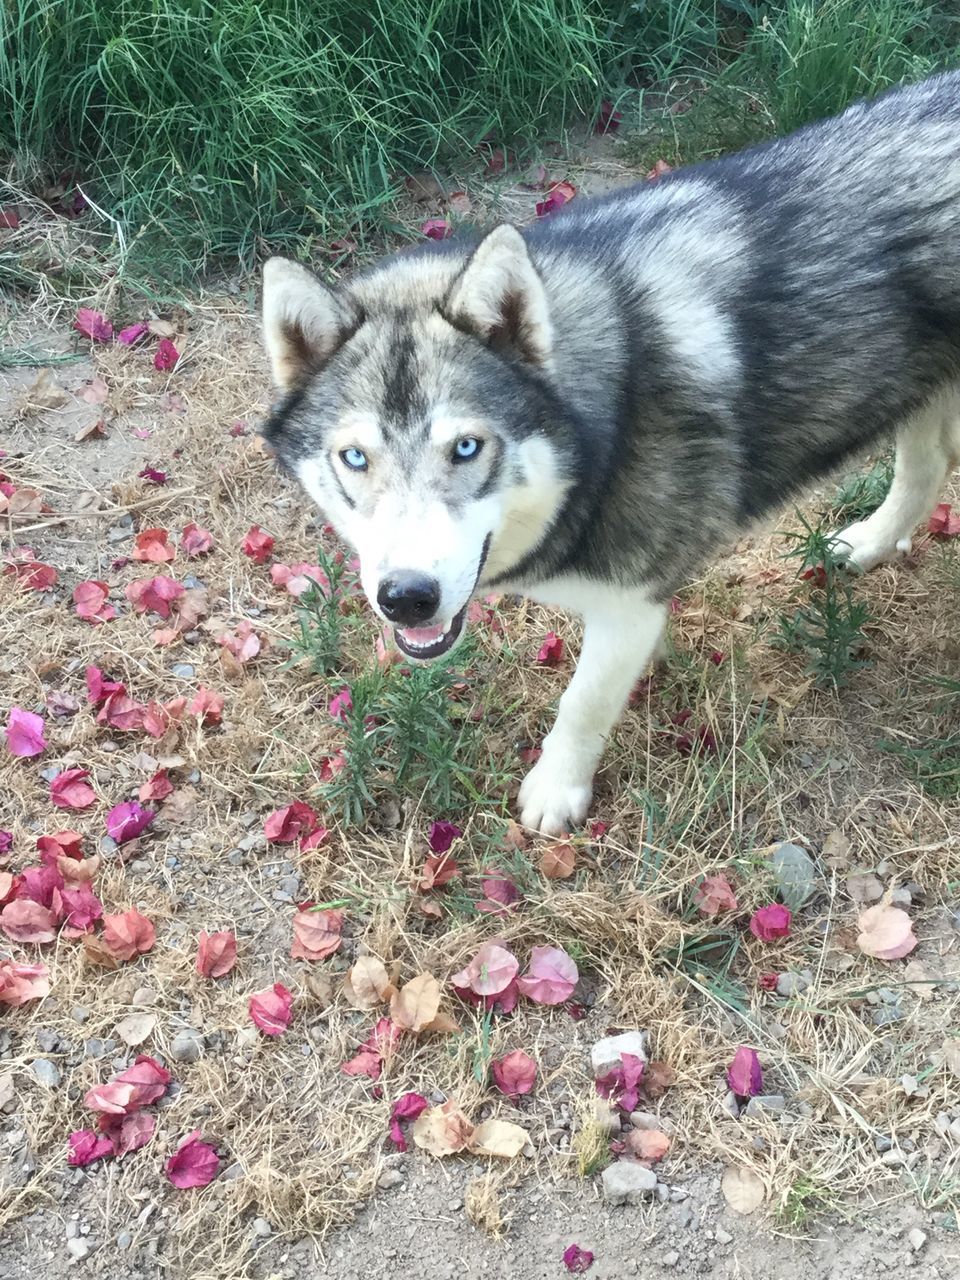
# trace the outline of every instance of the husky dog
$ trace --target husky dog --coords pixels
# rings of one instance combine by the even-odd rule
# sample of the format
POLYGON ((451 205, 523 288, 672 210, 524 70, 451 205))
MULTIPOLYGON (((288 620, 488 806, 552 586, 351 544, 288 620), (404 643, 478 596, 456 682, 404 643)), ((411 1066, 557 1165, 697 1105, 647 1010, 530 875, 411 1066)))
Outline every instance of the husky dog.
POLYGON ((763 145, 570 207, 521 230, 503 224, 477 241, 454 239, 398 253, 332 291, 294 262, 273 257, 264 267, 263 333, 275 380, 285 394, 264 428, 281 461, 359 553, 363 585, 374 612, 394 626, 397 645, 410 658, 428 660, 448 652, 462 634, 470 596, 487 591, 519 593, 583 616, 581 657, 542 753, 519 792, 520 819, 528 827, 556 834, 584 821, 605 740, 659 643, 672 593, 742 528, 853 452, 891 432, 897 439, 895 478, 877 512, 836 535, 849 562, 865 571, 906 549, 960 455, 960 73, 948 73, 852 106, 840 116, 763 145))

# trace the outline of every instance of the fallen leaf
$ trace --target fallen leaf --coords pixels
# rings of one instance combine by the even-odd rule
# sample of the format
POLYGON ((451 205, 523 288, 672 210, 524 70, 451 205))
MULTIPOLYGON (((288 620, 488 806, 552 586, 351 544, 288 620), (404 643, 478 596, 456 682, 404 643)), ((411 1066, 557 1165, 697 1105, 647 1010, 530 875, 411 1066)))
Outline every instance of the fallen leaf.
POLYGON ((89 404, 102 404, 108 399, 109 389, 104 379, 95 375, 91 380, 87 381, 77 394, 78 398, 89 404))
POLYGON ((788 907, 778 904, 772 904, 756 911, 751 918, 749 925, 751 932, 759 939, 765 941, 772 941, 789 936, 791 927, 791 913, 788 907))
POLYGON ((83 443, 89 440, 102 438, 106 437, 105 423, 102 417, 80 428, 75 434, 73 438, 75 443, 83 443))
POLYGON ((21 964, 9 959, 0 959, 0 1005, 11 1007, 19 1007, 31 1000, 43 999, 50 993, 49 970, 45 964, 41 963, 34 965, 21 964))
POLYGON ((951 503, 939 503, 930 517, 928 523, 928 530, 934 535, 941 538, 954 537, 960 535, 960 515, 952 514, 951 503))
POLYGON ((83 336, 97 343, 107 343, 113 339, 113 326, 101 312, 88 308, 80 307, 77 312, 72 327, 83 336))
POLYGON ((372 1009, 390 1000, 396 990, 390 981, 384 963, 375 956, 360 956, 345 976, 343 989, 345 997, 352 1007, 362 1010, 372 1009))
POLYGON ((28 407, 35 409, 54 409, 60 407, 66 403, 69 397, 66 391, 56 383, 52 370, 44 369, 37 376, 26 392, 26 403, 28 407))
POLYGON ((917 945, 917 939, 913 933, 911 920, 904 910, 889 905, 879 904, 863 911, 859 916, 858 925, 860 931, 856 941, 865 955, 884 960, 900 959, 910 953, 917 945))
POLYGON ((335 953, 341 947, 342 939, 343 912, 334 908, 316 911, 306 910, 297 911, 293 920, 294 940, 291 949, 291 956, 315 961, 324 959, 335 953))
POLYGON ((441 989, 438 981, 431 973, 422 973, 407 983, 390 999, 390 1016, 395 1024, 405 1030, 416 1032, 422 1031, 437 1016, 441 997, 441 989))
POLYGON ((195 1130, 180 1142, 175 1152, 166 1162, 165 1169, 168 1179, 178 1190, 206 1186, 215 1178, 219 1170, 220 1160, 213 1146, 200 1140, 201 1130, 195 1130))
POLYGON ((10 938, 15 941, 29 943, 44 943, 53 941, 56 937, 58 920, 55 912, 35 901, 27 899, 17 899, 7 904, 0 912, 0 929, 10 938))
POLYGON ((758 1175, 749 1168, 731 1165, 726 1168, 721 1181, 721 1189, 728 1204, 736 1213, 746 1216, 756 1211, 765 1199, 764 1185, 758 1175))
POLYGON ((130 1015, 116 1025, 115 1034, 127 1045, 133 1047, 137 1046, 147 1039, 154 1029, 157 1022, 157 1015, 148 1013, 130 1015))
POLYGON ((516 977, 519 970, 519 962, 509 950, 492 941, 483 944, 477 954, 462 971, 452 977, 451 982, 457 990, 468 990, 479 996, 495 996, 506 990, 516 977))
POLYGON ((770 859, 780 896, 791 912, 796 912, 811 898, 818 888, 820 877, 813 860, 803 848, 790 842, 782 842, 774 850, 770 859))
POLYGON ((582 1249, 579 1244, 571 1243, 563 1253, 562 1260, 569 1273, 576 1274, 584 1274, 590 1267, 595 1259, 592 1251, 582 1249))
POLYGON ((77 584, 73 591, 72 598, 77 616, 95 624, 114 620, 117 615, 116 609, 107 603, 109 588, 108 583, 98 580, 87 580, 77 584))
POLYGON ((142 807, 138 802, 130 801, 116 806, 109 811, 106 818, 106 827, 108 835, 119 844, 140 836, 152 823, 155 817, 155 813, 142 807))
POLYGON ((550 666, 557 666, 562 659, 564 646, 562 638, 551 630, 547 634, 538 651, 536 660, 539 665, 550 666))
POLYGON ((460 874, 458 865, 448 853, 428 855, 422 873, 416 887, 423 892, 444 886, 460 874))
POLYGON ((568 842, 561 841, 549 845, 543 852, 540 862, 540 871, 548 879, 567 879, 574 873, 576 860, 576 851, 573 845, 568 842))
POLYGON ((152 612, 164 619, 171 617, 171 604, 185 594, 185 588, 167 575, 158 575, 149 579, 142 579, 129 583, 123 591, 137 613, 152 612))
POLYGON ((147 528, 137 534, 131 556, 132 560, 160 563, 173 561, 175 557, 175 549, 169 541, 169 534, 166 528, 147 528))
POLYGON ((133 345, 149 332, 149 327, 147 323, 143 322, 137 322, 122 329, 117 335, 117 340, 124 345, 133 345))
POLYGON ((738 901, 732 887, 724 874, 717 874, 703 879, 693 894, 693 902, 703 916, 712 917, 724 911, 737 911, 739 907, 738 901))
POLYGON ((562 1003, 572 995, 579 978, 577 967, 571 957, 562 948, 548 947, 535 947, 532 951, 527 974, 517 979, 520 992, 536 1003, 554 1005, 562 1003))
POLYGON ((449 238, 453 233, 453 229, 450 223, 446 219, 438 218, 432 218, 425 221, 422 225, 421 230, 423 235, 427 238, 435 240, 443 240, 449 238))
POLYGON ((438 1157, 455 1154, 465 1149, 474 1131, 472 1124, 452 1099, 440 1105, 428 1108, 417 1117, 411 1131, 415 1145, 438 1157))
POLYGON ((304 802, 296 801, 271 813, 264 822, 264 835, 269 843, 293 843, 319 827, 319 820, 313 809, 304 802))
POLYGON ((119 1158, 141 1148, 149 1142, 154 1135, 156 1127, 156 1117, 143 1111, 137 1111, 130 1114, 120 1116, 102 1113, 100 1117, 99 1124, 102 1133, 112 1141, 115 1155, 119 1158))
POLYGON ((428 842, 433 853, 438 854, 444 854, 449 850, 455 840, 461 837, 463 833, 461 829, 453 823, 445 821, 434 821, 431 825, 428 837, 428 842))
MULTIPOLYGON (((93 893, 89 883, 80 883, 76 888, 62 888, 61 897, 65 914, 64 923, 70 929, 85 932, 89 931, 95 922, 103 917, 103 906, 98 897, 93 893)), ((69 863, 75 867, 80 864, 69 863)))
POLYGON ((169 371, 175 368, 180 358, 180 354, 170 338, 163 338, 158 345, 153 362, 156 369, 162 372, 169 371))
POLYGON ((83 1167, 101 1158, 114 1155, 114 1145, 111 1139, 98 1134, 91 1130, 78 1130, 71 1133, 68 1138, 68 1164, 72 1167, 83 1167))
POLYGON ((487 1119, 474 1129, 468 1141, 469 1150, 475 1154, 511 1159, 518 1155, 526 1145, 529 1139, 527 1131, 515 1124, 497 1119, 487 1119))
POLYGON ((519 1049, 493 1062, 490 1068, 494 1082, 499 1090, 508 1097, 514 1098, 531 1093, 536 1082, 537 1068, 536 1062, 528 1055, 519 1049))
POLYGON ((83 809, 88 808, 96 802, 96 794, 85 780, 90 776, 90 770, 77 768, 63 771, 55 776, 50 785, 51 802, 58 808, 83 809))
POLYGON ((615 1102, 620 1109, 626 1112, 634 1112, 638 1103, 640 1087, 644 1077, 646 1064, 644 1059, 634 1054, 621 1053, 619 1066, 596 1079, 595 1083, 598 1094, 605 1099, 615 1102))
POLYGON ((156 936, 154 925, 135 908, 131 908, 127 912, 104 916, 101 941, 108 951, 120 961, 129 962, 139 955, 150 951, 155 944, 156 936))
POLYGON ((201 930, 198 936, 198 952, 196 962, 197 973, 208 978, 221 978, 231 971, 237 959, 237 944, 235 936, 231 931, 221 931, 209 934, 201 930))
POLYGON ((160 486, 165 485, 169 477, 167 473, 149 465, 138 473, 138 478, 145 479, 148 483, 160 486))
POLYGON ((942 1049, 944 1064, 954 1077, 960 1080, 960 1038, 953 1038, 944 1040, 942 1049))
POLYGON ((389 1136, 400 1152, 406 1152, 408 1148, 406 1140, 400 1127, 400 1121, 408 1119, 416 1120, 430 1105, 427 1099, 415 1092, 407 1092, 397 1099, 391 1111, 389 1125, 389 1136))
POLYGON ((194 557, 208 553, 213 549, 214 543, 212 534, 207 530, 198 526, 195 522, 190 522, 183 527, 180 540, 180 547, 187 556, 194 557))
POLYGON ((88 1109, 114 1115, 130 1114, 144 1106, 158 1101, 163 1095, 172 1078, 170 1072, 155 1059, 147 1055, 141 1055, 136 1057, 133 1065, 121 1072, 111 1081, 88 1090, 83 1100, 88 1109))
POLYGON ((147 781, 141 785, 138 791, 138 797, 141 802, 162 801, 173 793, 174 787, 168 776, 166 769, 160 769, 147 781))
POLYGON ((44 735, 45 724, 42 716, 25 710, 14 705, 10 710, 5 730, 8 748, 14 756, 28 758, 41 754, 47 745, 44 735))
POLYGON ((727 1070, 727 1083, 732 1092, 739 1097, 748 1098, 761 1093, 763 1089, 763 1075, 758 1055, 754 1049, 741 1045, 736 1051, 733 1059, 727 1070))
POLYGON ((290 1025, 293 998, 292 993, 280 983, 275 983, 272 987, 254 995, 249 1000, 249 1015, 257 1027, 267 1036, 280 1036, 290 1025))
POLYGON ((99 938, 89 932, 83 936, 82 941, 85 963, 109 970, 114 970, 119 968, 120 961, 102 942, 99 938))
POLYGON ((269 557, 274 548, 275 542, 274 537, 264 532, 259 526, 255 525, 248 530, 241 544, 242 551, 257 564, 263 564, 269 557))

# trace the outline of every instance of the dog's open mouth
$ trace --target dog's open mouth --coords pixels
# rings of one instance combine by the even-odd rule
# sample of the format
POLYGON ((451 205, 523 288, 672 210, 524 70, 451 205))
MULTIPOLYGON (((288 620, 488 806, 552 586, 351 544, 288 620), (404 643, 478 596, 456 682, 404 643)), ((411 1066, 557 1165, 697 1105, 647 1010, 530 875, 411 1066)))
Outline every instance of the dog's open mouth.
POLYGON ((394 627, 394 635, 398 648, 407 656, 415 659, 428 660, 436 658, 450 650, 460 637, 463 630, 466 614, 465 605, 448 624, 438 624, 422 628, 394 627))

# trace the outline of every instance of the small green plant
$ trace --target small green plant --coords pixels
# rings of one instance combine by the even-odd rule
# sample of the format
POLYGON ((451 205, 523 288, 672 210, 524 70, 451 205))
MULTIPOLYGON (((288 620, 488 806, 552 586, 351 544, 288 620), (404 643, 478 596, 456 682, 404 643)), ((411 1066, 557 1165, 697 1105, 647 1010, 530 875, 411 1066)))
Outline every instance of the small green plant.
POLYGON ((329 589, 313 586, 301 596, 297 612, 299 635, 295 637, 292 646, 293 661, 307 659, 317 674, 325 675, 335 670, 340 660, 345 619, 339 608, 345 565, 329 555, 321 548, 318 554, 318 564, 328 578, 329 589))
POLYGON ((806 1226, 814 1215, 823 1211, 829 1206, 830 1196, 827 1187, 816 1180, 805 1175, 801 1175, 792 1184, 787 1191, 777 1211, 778 1220, 783 1226, 797 1230, 806 1226))
POLYGON ((931 681, 933 686, 946 691, 947 696, 939 701, 936 710, 942 721, 943 732, 911 745, 891 740, 880 740, 878 746, 903 760, 922 788, 931 795, 944 798, 952 798, 960 795, 960 729, 953 727, 960 723, 960 680, 941 678, 931 681))
POLYGON ((853 579, 834 550, 831 535, 820 525, 813 527, 800 515, 803 532, 790 532, 785 535, 794 545, 785 558, 799 560, 798 579, 809 584, 809 595, 792 616, 781 615, 778 634, 773 642, 791 651, 806 654, 810 670, 819 683, 839 688, 847 683, 852 673, 867 664, 861 656, 865 640, 863 629, 870 619, 868 605, 854 596, 853 579))
POLYGON ((875 511, 886 497, 893 479, 893 456, 888 452, 878 459, 869 471, 851 475, 844 478, 838 488, 830 509, 830 516, 840 524, 847 524, 864 519, 875 511))

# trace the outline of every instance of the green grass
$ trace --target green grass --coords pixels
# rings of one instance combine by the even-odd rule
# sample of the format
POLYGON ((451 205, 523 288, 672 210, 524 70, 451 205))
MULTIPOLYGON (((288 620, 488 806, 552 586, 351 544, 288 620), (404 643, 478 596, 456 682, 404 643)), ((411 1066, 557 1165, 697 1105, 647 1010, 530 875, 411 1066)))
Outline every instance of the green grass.
POLYGON ((700 158, 839 109, 853 98, 956 60, 960 26, 952 8, 909 0, 797 0, 763 5, 734 0, 437 0, 266 0, 6 0, 0 11, 0 154, 10 179, 39 194, 50 179, 80 180, 113 224, 88 211, 82 221, 123 229, 130 252, 126 266, 185 281, 220 257, 250 262, 262 251, 283 247, 310 255, 346 233, 356 240, 391 229, 391 205, 402 173, 455 159, 458 173, 487 138, 528 150, 576 118, 591 118, 603 97, 614 98, 651 148, 650 128, 663 135, 663 92, 686 96, 688 111, 666 119, 683 160, 700 158))
POLYGON ((939 726, 928 737, 916 743, 906 744, 901 741, 883 740, 878 744, 880 748, 898 756, 922 788, 929 794, 938 798, 951 799, 960 796, 960 730, 956 727, 960 720, 960 680, 944 678, 930 680, 931 687, 937 690, 935 712, 939 726))

